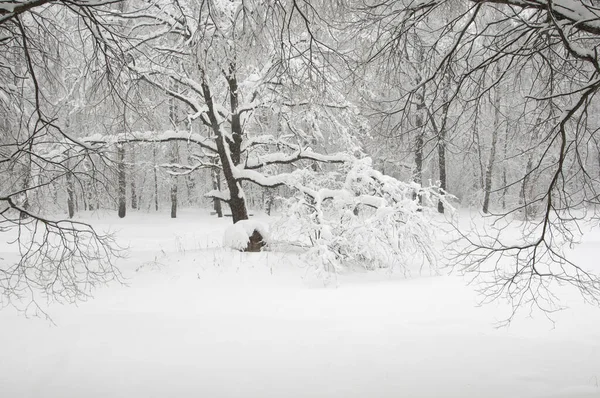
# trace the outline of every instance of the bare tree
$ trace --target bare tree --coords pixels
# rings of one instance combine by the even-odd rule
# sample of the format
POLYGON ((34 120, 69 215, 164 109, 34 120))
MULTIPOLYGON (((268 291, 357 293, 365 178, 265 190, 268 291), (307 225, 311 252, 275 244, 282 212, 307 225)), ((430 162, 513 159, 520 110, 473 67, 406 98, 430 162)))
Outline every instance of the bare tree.
POLYGON ((95 285, 120 278, 113 262, 121 253, 112 236, 98 232, 85 222, 52 218, 46 215, 45 201, 33 199, 47 197, 66 181, 69 218, 74 216, 76 186, 101 175, 92 173, 83 164, 111 167, 110 161, 72 135, 62 111, 75 96, 78 88, 93 81, 108 83, 108 87, 116 83, 120 55, 105 11, 113 1, 85 2, 54 2, 42 0, 0 4, 0 115, 6 122, 1 125, 0 166, 2 185, 0 192, 0 232, 15 246, 15 252, 0 265, 0 297, 3 305, 12 304, 24 310, 42 311, 38 299, 72 302, 88 297, 95 285), (93 71, 87 76, 67 66, 84 65, 82 70, 93 71))
POLYGON ((134 10, 118 17, 136 22, 132 29, 140 35, 129 37, 131 61, 128 65, 141 81, 168 95, 171 111, 179 102, 187 108, 187 131, 158 131, 153 134, 137 133, 124 133, 116 137, 91 137, 85 141, 93 145, 120 144, 127 142, 161 142, 178 141, 196 145, 204 155, 193 157, 197 164, 183 165, 174 160, 167 167, 172 175, 185 175, 202 168, 219 169, 225 185, 210 192, 209 196, 229 204, 233 222, 248 219, 248 210, 243 185, 246 181, 269 188, 283 184, 282 180, 260 172, 274 165, 301 162, 342 162, 349 158, 346 154, 325 155, 317 151, 318 140, 322 142, 320 149, 327 150, 326 140, 336 140, 336 153, 341 140, 351 144, 354 139, 347 130, 352 123, 359 123, 352 106, 335 88, 335 83, 324 80, 323 68, 327 67, 320 54, 311 54, 311 42, 318 39, 312 35, 308 43, 290 25, 304 26, 309 14, 315 12, 309 4, 284 4, 258 1, 225 3, 209 1, 201 4, 170 2, 147 9, 134 10), (285 41, 276 40, 282 29, 288 29, 285 41), (210 136, 194 133, 209 128, 210 136), (148 26, 155 26, 160 32, 149 31, 148 26))
POLYGON ((600 283, 597 276, 568 260, 562 248, 578 241, 580 220, 591 216, 597 220, 598 178, 587 171, 588 141, 595 140, 599 126, 597 95, 600 89, 598 47, 600 32, 600 14, 594 2, 565 0, 543 0, 527 2, 507 0, 486 0, 464 1, 436 0, 424 3, 409 0, 396 2, 360 2, 350 7, 357 16, 352 25, 362 37, 372 37, 371 50, 363 60, 366 65, 388 61, 403 52, 397 50, 411 45, 415 32, 425 38, 425 77, 401 92, 389 114, 404 114, 407 108, 403 106, 427 87, 429 101, 435 101, 443 80, 449 73, 454 77, 448 103, 449 109, 461 110, 456 118, 476 120, 475 134, 480 135, 482 126, 491 126, 492 152, 488 159, 483 185, 485 193, 484 208, 498 221, 485 230, 466 237, 467 245, 454 260, 469 272, 474 272, 488 282, 481 291, 487 298, 508 297, 517 308, 525 304, 540 306, 554 299, 550 290, 554 284, 563 282, 576 286, 585 298, 595 301, 600 297, 600 283), (513 147, 515 152, 503 156, 521 164, 525 173, 507 175, 505 183, 494 188, 494 170, 497 155, 498 127, 505 122, 518 131, 519 145, 513 147), (540 208, 540 216, 525 224, 517 242, 501 221, 519 217, 522 211, 533 206, 540 208), (506 209, 499 213, 492 210, 491 194, 514 187, 522 186, 525 201, 506 202, 506 209), (483 113, 487 97, 497 98, 501 84, 509 101, 506 105, 512 110, 521 109, 520 113, 502 114, 495 99, 496 120, 483 113), (437 23, 440 15, 451 16, 444 26, 437 23), (549 112, 550 104, 561 112, 549 112))

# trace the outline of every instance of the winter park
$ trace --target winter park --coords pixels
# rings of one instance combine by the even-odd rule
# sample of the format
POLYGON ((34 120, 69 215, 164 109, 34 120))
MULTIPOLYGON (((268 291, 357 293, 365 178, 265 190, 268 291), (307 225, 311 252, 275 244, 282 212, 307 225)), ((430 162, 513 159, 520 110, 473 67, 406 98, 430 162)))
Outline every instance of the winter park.
POLYGON ((600 1, 589 0, 0 0, 0 396, 9 398, 218 397, 346 397, 589 398, 600 396, 600 1))

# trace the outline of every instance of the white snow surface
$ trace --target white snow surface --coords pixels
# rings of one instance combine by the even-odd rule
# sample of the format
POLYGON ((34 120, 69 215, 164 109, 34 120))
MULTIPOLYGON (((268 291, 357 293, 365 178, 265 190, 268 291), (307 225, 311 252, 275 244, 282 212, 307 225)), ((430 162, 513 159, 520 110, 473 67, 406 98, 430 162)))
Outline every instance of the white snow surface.
MULTIPOLYGON (((7 398, 218 397, 264 398, 269 397, 487 397, 600 397, 600 309, 583 304, 569 289, 559 292, 571 308, 553 315, 554 325, 538 313, 518 315, 509 328, 495 328, 495 322, 504 318, 510 308, 501 303, 478 307, 476 294, 463 277, 443 272, 437 275, 415 273, 409 278, 389 271, 339 274, 327 283, 293 252, 240 253, 222 248, 222 236, 232 219, 218 219, 203 210, 182 210, 176 220, 163 213, 130 212, 123 220, 112 214, 88 214, 81 217, 102 229, 117 229, 122 243, 131 245, 130 256, 119 263, 128 285, 113 284, 98 288, 94 298, 77 306, 52 304, 47 308, 56 326, 41 318, 26 318, 9 307, 0 311, 0 395, 7 398)), ((600 232, 595 228, 573 252, 577 260, 593 264, 600 246, 600 232)), ((13 248, 0 241, 0 258, 8 260, 15 255, 13 248)), ((268 217, 258 216, 258 221, 269 222, 268 217)))
POLYGON ((227 227, 224 233, 223 240, 223 246, 229 248, 236 250, 242 250, 248 246, 249 240, 249 236, 246 232, 244 228, 240 225, 236 223, 227 227))

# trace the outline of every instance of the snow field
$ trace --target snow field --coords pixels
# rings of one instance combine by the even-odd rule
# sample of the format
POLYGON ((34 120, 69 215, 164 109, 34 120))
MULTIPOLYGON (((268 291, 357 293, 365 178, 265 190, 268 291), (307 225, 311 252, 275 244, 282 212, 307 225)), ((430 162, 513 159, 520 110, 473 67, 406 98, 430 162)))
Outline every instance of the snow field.
MULTIPOLYGON (((600 397, 600 309, 583 304, 570 290, 561 291, 571 308, 553 315, 554 325, 539 314, 520 314, 509 328, 498 329, 493 326, 506 315, 508 307, 502 302, 478 308, 476 294, 460 275, 414 275, 410 278, 386 270, 335 275, 326 280, 292 252, 242 253, 222 247, 223 233, 232 220, 210 217, 208 211, 185 210, 174 221, 165 214, 133 213, 121 220, 114 215, 87 215, 88 219, 100 227, 118 230, 122 244, 130 244, 130 257, 119 262, 128 286, 113 284, 98 289, 94 299, 76 306, 51 305, 48 310, 57 326, 39 318, 27 319, 10 308, 0 311, 0 389, 2 397, 258 397, 600 397)), ((600 233, 594 231, 575 252, 581 261, 591 261, 600 240, 600 233)), ((6 258, 11 248, 1 243, 0 256, 6 258)))

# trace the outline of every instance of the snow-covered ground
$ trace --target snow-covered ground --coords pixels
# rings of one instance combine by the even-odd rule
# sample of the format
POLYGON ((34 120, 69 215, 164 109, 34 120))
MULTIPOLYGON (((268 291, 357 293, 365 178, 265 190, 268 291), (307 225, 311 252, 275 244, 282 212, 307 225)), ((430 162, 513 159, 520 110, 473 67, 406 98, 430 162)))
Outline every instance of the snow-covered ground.
MULTIPOLYGON (((175 221, 164 214, 132 213, 122 220, 113 216, 89 216, 97 226, 118 229, 121 241, 131 246, 130 257, 119 262, 129 286, 114 284, 97 289, 94 299, 76 306, 51 305, 48 310, 56 326, 40 318, 27 319, 10 308, 0 311, 0 396, 8 398, 127 397, 278 397, 600 397, 600 309, 583 304, 573 295, 564 297, 570 308, 554 315, 555 325, 538 313, 531 317, 518 316, 510 327, 498 329, 493 326, 506 315, 506 305, 499 303, 477 308, 477 296, 460 275, 413 275, 410 279, 394 272, 341 274, 327 284, 293 253, 240 253, 220 248, 222 236, 231 219, 218 220, 204 211, 183 210, 175 221)), ((596 261, 600 244, 600 232, 591 232, 575 253, 581 261, 596 261)))

